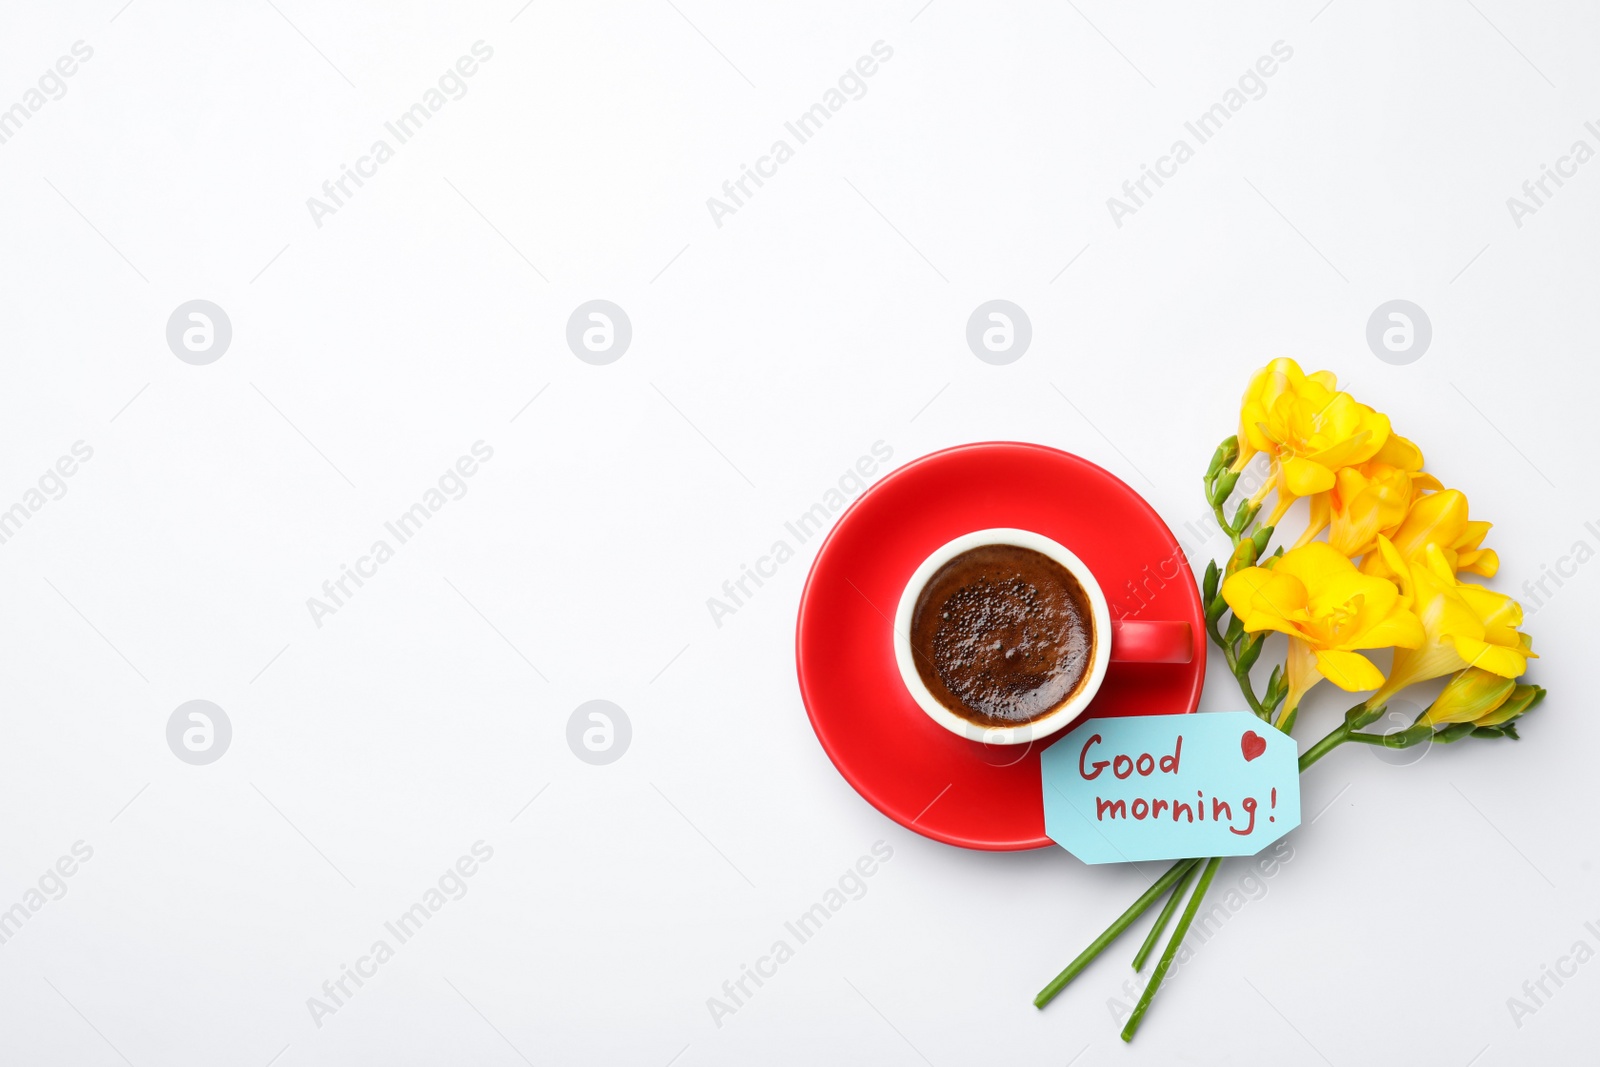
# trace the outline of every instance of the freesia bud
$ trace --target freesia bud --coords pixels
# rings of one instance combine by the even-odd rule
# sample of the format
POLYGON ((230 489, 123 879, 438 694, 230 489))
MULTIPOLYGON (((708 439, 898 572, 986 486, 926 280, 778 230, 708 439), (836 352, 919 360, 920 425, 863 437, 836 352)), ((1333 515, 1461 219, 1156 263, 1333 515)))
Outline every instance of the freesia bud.
POLYGON ((1255 555, 1258 559, 1264 551, 1274 531, 1274 526, 1265 526, 1256 531, 1252 538, 1255 544, 1255 555))
POLYGON ((1516 686, 1511 695, 1496 709, 1475 720, 1475 725, 1481 727, 1495 727, 1504 726, 1528 712, 1543 699, 1545 692, 1544 688, 1533 685, 1523 684, 1516 686))
POLYGON ((1230 577, 1240 570, 1254 566, 1257 556, 1257 550, 1254 540, 1247 538, 1239 543, 1233 551, 1225 568, 1225 576, 1230 577))
POLYGON ((1513 680, 1476 667, 1469 667, 1453 676, 1423 716, 1422 721, 1434 726, 1442 726, 1454 723, 1474 723, 1493 714, 1505 703, 1517 687, 1513 680))

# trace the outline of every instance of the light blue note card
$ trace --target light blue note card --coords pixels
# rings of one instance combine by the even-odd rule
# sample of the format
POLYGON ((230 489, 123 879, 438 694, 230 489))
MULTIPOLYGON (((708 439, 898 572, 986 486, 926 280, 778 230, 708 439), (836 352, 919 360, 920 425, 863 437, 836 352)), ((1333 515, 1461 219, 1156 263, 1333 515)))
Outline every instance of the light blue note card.
POLYGON ((1255 854, 1300 824, 1298 750, 1294 740, 1247 711, 1099 718, 1082 721, 1041 756, 1046 835, 1083 861, 1089 864, 1255 854))

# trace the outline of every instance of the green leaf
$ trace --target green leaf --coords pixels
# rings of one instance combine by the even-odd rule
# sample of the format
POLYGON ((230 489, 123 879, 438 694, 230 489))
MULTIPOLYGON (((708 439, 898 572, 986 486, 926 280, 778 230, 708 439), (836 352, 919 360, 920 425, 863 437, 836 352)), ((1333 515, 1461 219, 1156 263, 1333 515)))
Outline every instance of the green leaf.
POLYGON ((1216 598, 1220 574, 1220 570, 1215 560, 1208 561, 1203 580, 1202 599, 1205 604, 1210 605, 1216 598))

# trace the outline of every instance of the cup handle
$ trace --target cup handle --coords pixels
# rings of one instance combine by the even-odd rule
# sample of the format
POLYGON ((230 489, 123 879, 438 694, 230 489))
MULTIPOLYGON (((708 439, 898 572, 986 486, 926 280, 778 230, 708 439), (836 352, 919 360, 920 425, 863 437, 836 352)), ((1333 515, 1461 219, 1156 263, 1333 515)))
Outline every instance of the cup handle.
POLYGON ((1133 662, 1183 664, 1192 662, 1194 655, 1194 637, 1191 625, 1184 621, 1144 620, 1112 621, 1111 630, 1110 661, 1115 662, 1133 662))

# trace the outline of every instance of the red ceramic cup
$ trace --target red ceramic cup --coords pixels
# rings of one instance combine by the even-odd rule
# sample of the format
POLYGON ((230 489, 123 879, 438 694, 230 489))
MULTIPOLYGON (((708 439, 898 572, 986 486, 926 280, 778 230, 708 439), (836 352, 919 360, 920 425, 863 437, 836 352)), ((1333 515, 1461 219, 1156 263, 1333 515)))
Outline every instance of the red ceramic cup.
POLYGON ((1111 620, 1107 601, 1099 583, 1084 563, 1066 547, 1041 534, 1014 528, 994 528, 972 532, 948 542, 929 556, 913 573, 902 594, 894 621, 895 656, 902 680, 920 707, 943 727, 972 740, 988 744, 1021 744, 1047 737, 1070 725, 1085 713, 1102 684, 1109 662, 1188 664, 1194 657, 1194 634, 1188 622, 1159 620, 1111 620), (1014 727, 998 727, 974 722, 945 707, 924 684, 913 660, 910 631, 915 605, 925 585, 943 565, 959 554, 978 547, 997 544, 1012 545, 1037 551, 1062 565, 1076 579, 1089 598, 1094 639, 1092 660, 1086 677, 1066 701, 1037 719, 1014 727))

